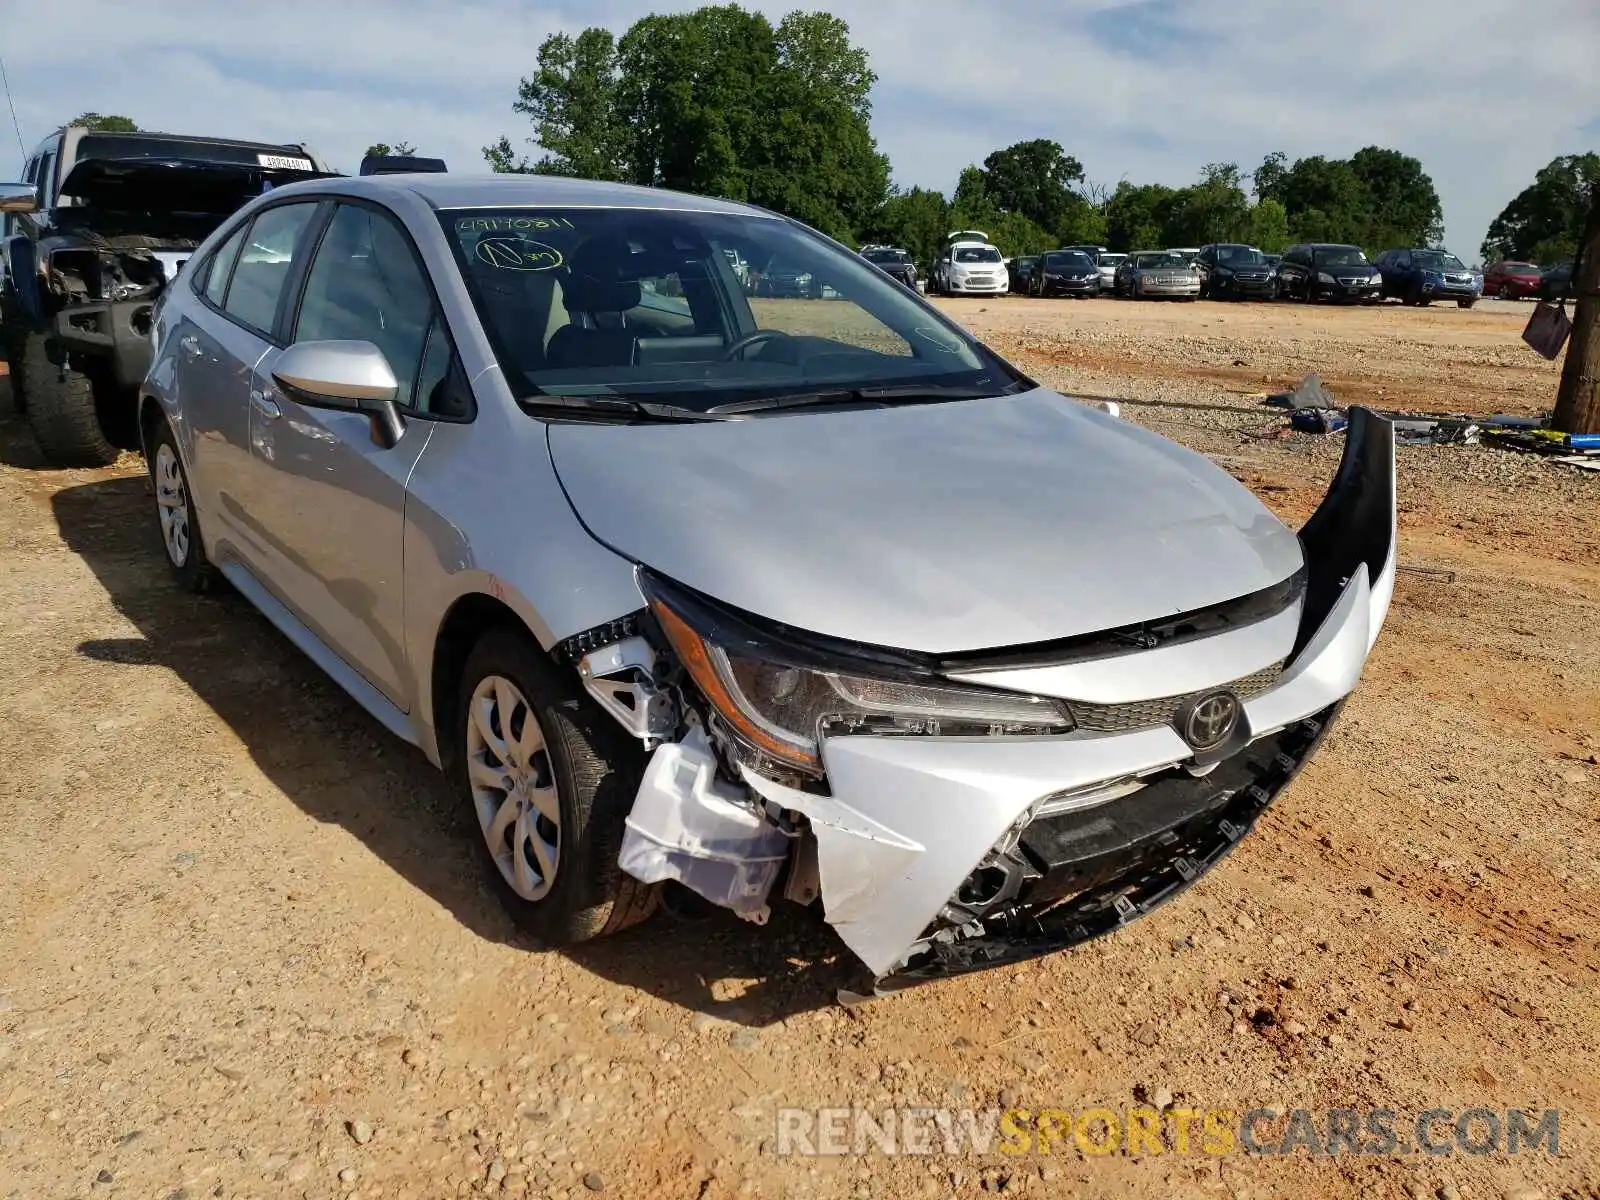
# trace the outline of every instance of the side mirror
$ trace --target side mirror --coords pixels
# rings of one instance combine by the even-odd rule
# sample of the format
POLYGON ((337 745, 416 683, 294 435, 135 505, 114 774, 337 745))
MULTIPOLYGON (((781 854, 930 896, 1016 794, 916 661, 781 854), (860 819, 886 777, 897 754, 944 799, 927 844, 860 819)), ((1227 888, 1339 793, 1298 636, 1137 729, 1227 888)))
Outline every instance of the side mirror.
POLYGON ((274 379, 294 400, 308 407, 368 414, 374 442, 387 449, 397 444, 406 426, 397 406, 398 382, 387 359, 379 348, 369 341, 314 341, 292 344, 279 357, 271 372, 274 379))
POLYGON ((9 213, 24 213, 36 211, 37 206, 37 193, 35 185, 18 182, 0 183, 0 212, 9 213))

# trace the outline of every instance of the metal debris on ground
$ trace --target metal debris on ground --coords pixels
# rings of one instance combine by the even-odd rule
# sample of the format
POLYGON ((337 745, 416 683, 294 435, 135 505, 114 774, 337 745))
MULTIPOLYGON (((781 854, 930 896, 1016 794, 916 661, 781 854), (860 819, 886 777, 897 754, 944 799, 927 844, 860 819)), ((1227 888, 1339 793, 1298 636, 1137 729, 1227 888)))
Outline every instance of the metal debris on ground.
POLYGON ((1263 402, 1268 405, 1289 408, 1293 410, 1310 409, 1330 410, 1338 407, 1334 397, 1316 372, 1307 375, 1292 392, 1267 395, 1263 402))
POLYGON ((1439 580, 1444 583, 1453 583, 1456 578, 1456 573, 1450 570, 1406 564, 1398 564, 1396 568, 1397 572, 1439 580))

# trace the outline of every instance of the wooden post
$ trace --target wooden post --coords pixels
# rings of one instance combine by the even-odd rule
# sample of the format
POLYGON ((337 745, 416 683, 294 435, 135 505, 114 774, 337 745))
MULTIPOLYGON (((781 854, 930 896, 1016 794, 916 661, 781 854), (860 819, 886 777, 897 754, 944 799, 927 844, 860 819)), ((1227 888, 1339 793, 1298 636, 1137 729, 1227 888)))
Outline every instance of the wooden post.
POLYGON ((1592 191, 1590 207, 1580 240, 1580 261, 1578 270, 1573 277, 1573 287, 1576 297, 1572 328, 1552 422, 1554 430, 1569 433, 1600 433, 1600 183, 1592 191))

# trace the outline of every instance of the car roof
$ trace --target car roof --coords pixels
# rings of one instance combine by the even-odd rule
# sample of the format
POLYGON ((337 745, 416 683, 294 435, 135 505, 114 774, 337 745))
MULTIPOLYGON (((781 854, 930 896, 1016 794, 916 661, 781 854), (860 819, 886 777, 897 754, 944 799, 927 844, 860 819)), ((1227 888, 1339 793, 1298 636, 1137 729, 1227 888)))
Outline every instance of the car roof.
POLYGON ((746 204, 661 189, 618 183, 518 173, 455 174, 431 172, 354 177, 342 176, 297 184, 274 190, 275 195, 296 191, 330 192, 377 199, 408 191, 436 209, 492 207, 589 208, 626 208, 671 211, 718 212, 783 220, 777 214, 746 204))

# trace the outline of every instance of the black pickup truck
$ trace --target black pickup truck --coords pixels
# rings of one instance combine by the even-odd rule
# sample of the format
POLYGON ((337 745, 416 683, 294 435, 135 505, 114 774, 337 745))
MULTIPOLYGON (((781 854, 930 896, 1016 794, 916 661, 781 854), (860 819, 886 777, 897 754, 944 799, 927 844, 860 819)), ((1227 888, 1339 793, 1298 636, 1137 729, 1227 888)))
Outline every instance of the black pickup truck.
POLYGON ((14 407, 26 413, 46 462, 56 465, 96 465, 111 462, 121 449, 137 448, 136 392, 151 359, 150 333, 155 302, 199 243, 247 200, 274 186, 335 173, 306 145, 282 145, 155 133, 117 133, 68 125, 44 140, 27 160, 23 181, 0 186, 5 228, 0 248, 0 349, 8 360, 14 407))

